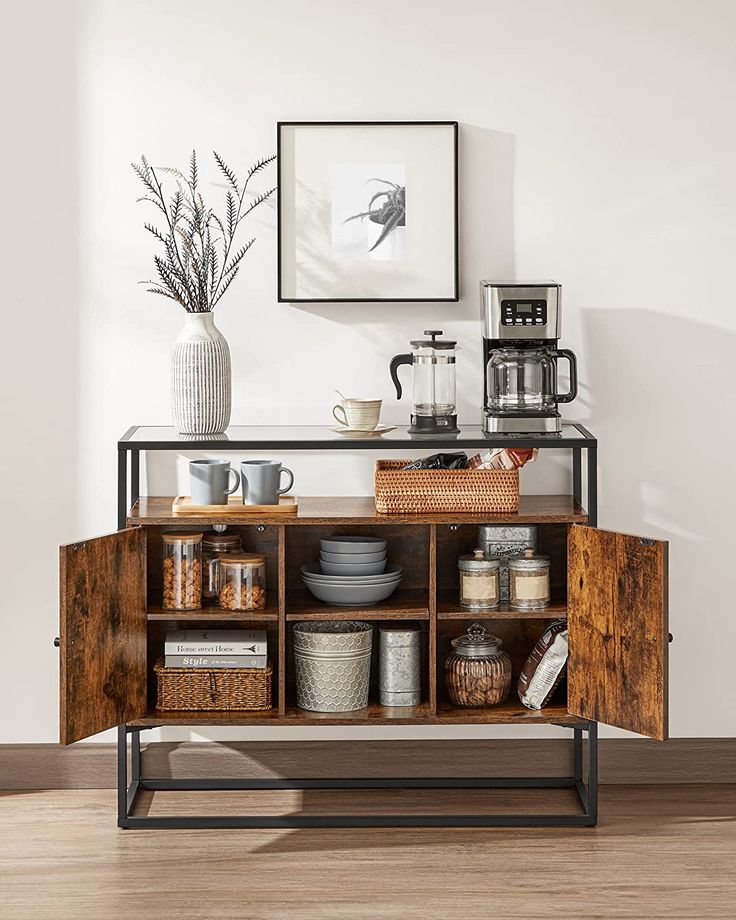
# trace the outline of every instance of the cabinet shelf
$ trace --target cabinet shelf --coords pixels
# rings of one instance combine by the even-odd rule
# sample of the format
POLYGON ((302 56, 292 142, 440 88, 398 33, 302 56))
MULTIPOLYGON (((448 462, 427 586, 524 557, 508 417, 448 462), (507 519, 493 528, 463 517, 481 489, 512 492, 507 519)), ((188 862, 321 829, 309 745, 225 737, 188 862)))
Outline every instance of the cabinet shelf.
POLYGON ((287 599, 287 621, 302 620, 346 620, 350 619, 383 620, 428 620, 429 614, 427 592, 398 589, 394 595, 386 601, 373 607, 358 606, 342 607, 331 606, 317 600, 305 592, 296 593, 293 599, 287 599))
POLYGON ((498 706, 485 708, 465 708, 441 703, 436 714, 432 713, 429 703, 425 702, 413 707, 386 707, 374 701, 365 709, 339 713, 316 713, 289 706, 281 717, 276 708, 265 711, 164 711, 150 710, 144 717, 128 722, 132 726, 146 727, 178 725, 193 726, 282 725, 286 726, 380 724, 543 724, 576 725, 586 720, 570 714, 563 702, 554 702, 539 711, 526 709, 514 695, 498 706))
POLYGON ((235 611, 225 610, 218 607, 209 607, 187 610, 174 610, 162 608, 158 606, 148 606, 147 621, 200 621, 249 623, 254 622, 278 622, 278 609, 274 607, 268 607, 261 610, 245 611, 235 611))
POLYGON ((448 703, 438 705, 437 721, 441 724, 520 724, 524 723, 570 725, 586 721, 569 713, 564 702, 554 701, 541 710, 530 710, 523 706, 512 690, 512 695, 503 703, 497 706, 472 708, 458 707, 448 703))
POLYGON ((519 511, 515 513, 503 513, 459 514, 455 512, 424 514, 380 514, 375 510, 374 496, 342 497, 300 497, 298 513, 262 515, 248 512, 221 514, 174 514, 172 510, 173 496, 148 496, 139 498, 127 515, 128 525, 179 526, 201 526, 219 523, 230 525, 268 524, 293 526, 343 523, 354 525, 369 526, 377 524, 474 524, 583 523, 587 521, 587 513, 573 495, 524 495, 520 497, 519 511))
POLYGON ((534 610, 521 610, 511 607, 507 604, 503 604, 496 608, 484 610, 475 610, 461 606, 456 600, 439 600, 437 606, 438 620, 465 620, 476 619, 480 620, 501 619, 517 620, 530 619, 558 619, 567 617, 567 605, 559 603, 551 604, 546 608, 534 610))

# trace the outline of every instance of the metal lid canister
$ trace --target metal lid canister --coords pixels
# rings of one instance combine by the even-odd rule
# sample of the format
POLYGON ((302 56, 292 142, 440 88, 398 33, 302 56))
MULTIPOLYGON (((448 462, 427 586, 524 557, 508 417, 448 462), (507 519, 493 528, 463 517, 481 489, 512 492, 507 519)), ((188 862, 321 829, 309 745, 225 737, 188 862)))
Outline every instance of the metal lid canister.
POLYGON ((485 555, 482 548, 476 548, 472 554, 460 556, 458 562, 458 567, 460 575, 460 605, 472 609, 492 609, 499 606, 500 600, 500 560, 496 557, 485 555))
POLYGON ((531 548, 525 550, 523 555, 509 560, 510 600, 510 606, 519 609, 540 609, 549 606, 550 600, 550 557, 535 554, 531 548))

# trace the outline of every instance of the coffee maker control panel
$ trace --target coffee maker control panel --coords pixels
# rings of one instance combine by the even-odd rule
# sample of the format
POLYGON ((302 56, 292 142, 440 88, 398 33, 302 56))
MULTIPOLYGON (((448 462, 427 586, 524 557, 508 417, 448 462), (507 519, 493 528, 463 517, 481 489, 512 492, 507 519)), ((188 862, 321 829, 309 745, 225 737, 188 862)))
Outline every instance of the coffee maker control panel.
POLYGON ((481 314, 483 338, 488 341, 554 341, 560 338, 560 285, 552 281, 530 282, 498 281, 483 280, 481 284, 481 314))
POLYGON ((547 300, 520 300, 502 299, 501 304, 501 326, 547 326, 547 300))

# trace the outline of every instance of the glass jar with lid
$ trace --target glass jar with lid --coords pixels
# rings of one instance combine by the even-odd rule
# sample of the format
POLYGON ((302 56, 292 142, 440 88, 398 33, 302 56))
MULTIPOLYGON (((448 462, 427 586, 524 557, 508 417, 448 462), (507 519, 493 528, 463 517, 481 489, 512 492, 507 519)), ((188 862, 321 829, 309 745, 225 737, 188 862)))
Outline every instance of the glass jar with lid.
POLYGON ((199 533, 166 533, 162 535, 164 547, 162 570, 163 577, 162 594, 162 606, 167 609, 196 609, 202 606, 202 532, 199 533))
POLYGON ((500 602, 500 561, 497 557, 487 556, 482 548, 476 548, 472 554, 459 556, 458 564, 460 585, 460 597, 459 601, 462 606, 475 609, 492 609, 498 607, 500 602))
POLYGON ((204 534, 202 542, 203 577, 203 595, 206 601, 216 604, 218 595, 218 568, 217 561, 220 556, 235 554, 241 554, 243 550, 240 535, 236 533, 219 533, 212 531, 204 534))
POLYGON ((505 701, 509 694, 513 669, 509 655, 501 649, 502 640, 487 633, 483 625, 476 622, 470 626, 465 634, 452 640, 453 653, 448 656, 445 662, 445 681, 450 700, 455 706, 476 707, 497 705, 505 701))
POLYGON ((245 611, 263 609, 265 605, 266 587, 266 562, 265 555, 252 553, 243 553, 220 556, 217 564, 218 574, 218 603, 222 609, 245 611))
POLYGON ((510 605, 517 609, 541 609, 550 605, 550 558, 542 555, 536 555, 532 549, 527 548, 521 556, 508 560, 510 605))

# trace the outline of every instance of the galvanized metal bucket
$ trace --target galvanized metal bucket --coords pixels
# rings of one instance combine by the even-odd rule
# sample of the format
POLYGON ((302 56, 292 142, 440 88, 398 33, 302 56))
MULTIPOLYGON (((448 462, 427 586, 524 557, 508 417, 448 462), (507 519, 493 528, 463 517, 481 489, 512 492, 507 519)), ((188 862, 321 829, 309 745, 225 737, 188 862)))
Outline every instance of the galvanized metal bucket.
POLYGON ((373 628, 369 623, 354 621, 314 621, 293 624, 293 633, 297 704, 299 708, 319 712, 344 712, 365 708, 368 703, 373 628))

